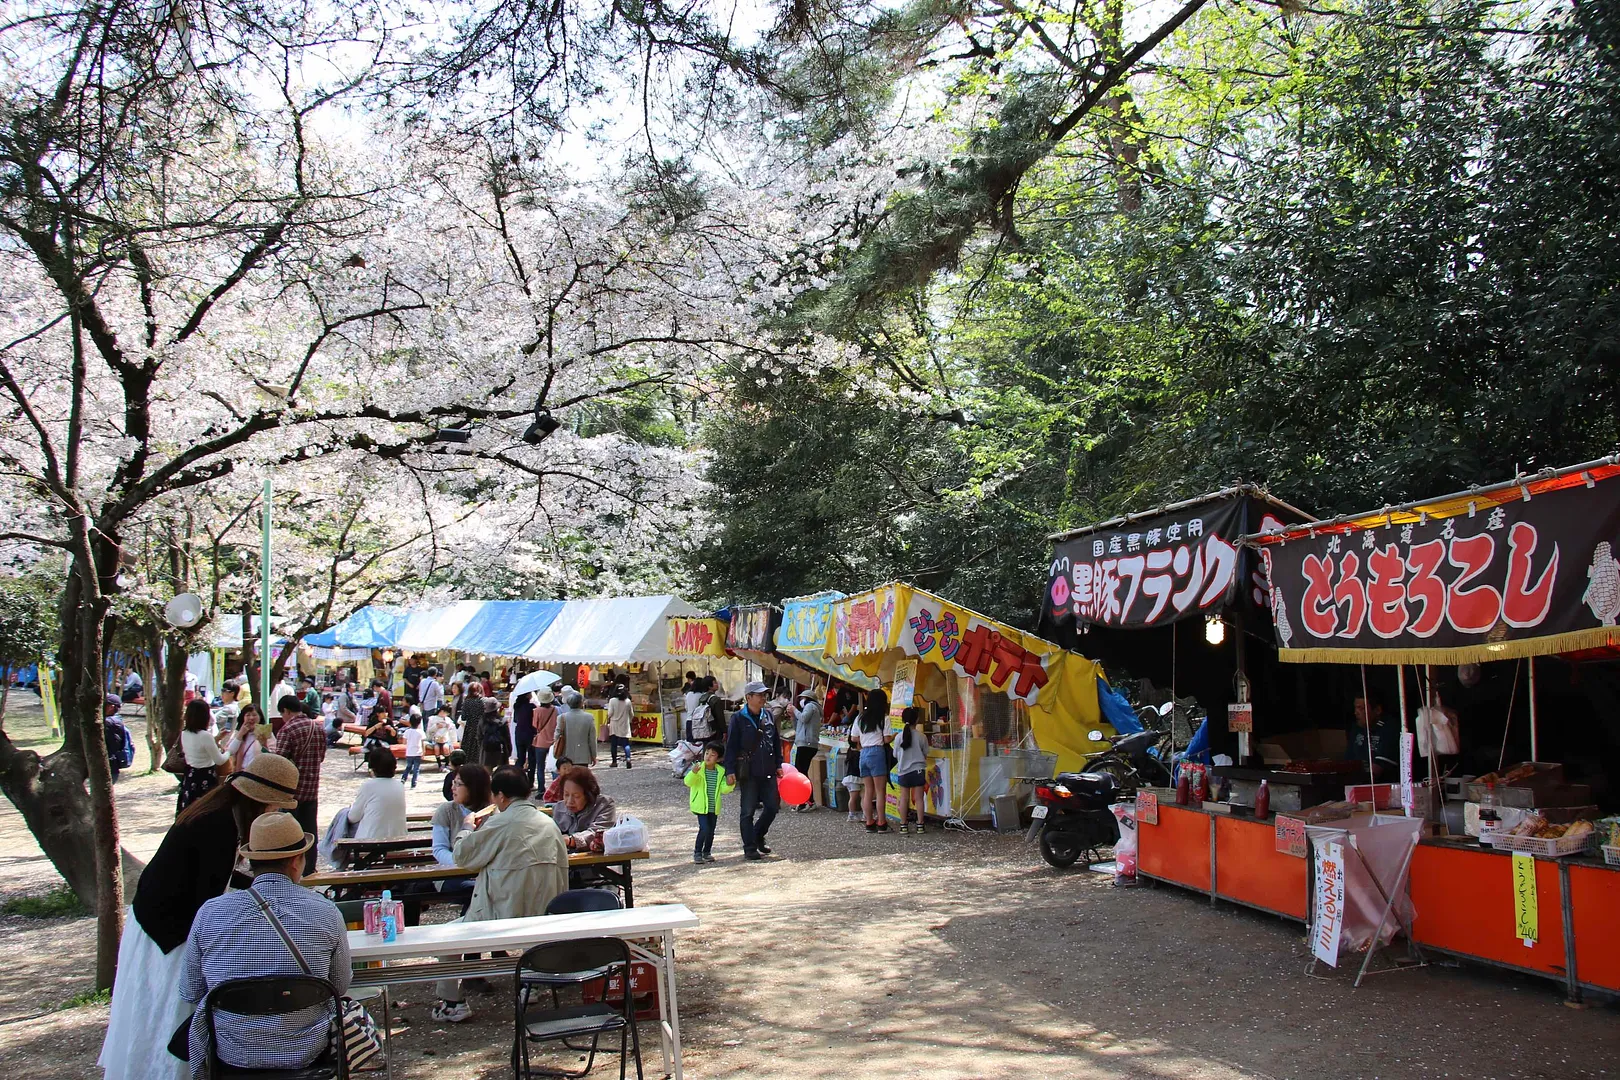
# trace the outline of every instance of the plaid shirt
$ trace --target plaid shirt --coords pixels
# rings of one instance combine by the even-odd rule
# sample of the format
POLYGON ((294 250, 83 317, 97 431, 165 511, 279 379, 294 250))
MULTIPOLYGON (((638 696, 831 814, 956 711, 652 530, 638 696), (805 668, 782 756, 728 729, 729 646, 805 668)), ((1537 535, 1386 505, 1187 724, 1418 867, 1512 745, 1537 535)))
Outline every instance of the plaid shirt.
POLYGON ((274 752, 291 760, 298 767, 299 777, 295 798, 300 802, 315 802, 318 798, 320 775, 327 748, 326 732, 323 726, 310 717, 302 717, 284 725, 274 738, 274 752))
MULTIPOLYGON (((180 993, 183 1000, 198 1005, 190 1031, 190 1059, 193 1077, 201 1076, 206 1050, 206 1032, 200 1004, 209 989, 233 979, 304 974, 302 969, 251 893, 243 890, 209 900, 199 909, 186 944, 180 993)), ((309 1065, 328 1049, 333 1018, 330 1008, 318 1008, 280 1016, 245 1017, 215 1012, 216 1049, 221 1060, 246 1069, 296 1069, 309 1065)), ((278 874, 257 876, 253 888, 263 896, 297 946, 314 976, 327 979, 341 994, 349 988, 352 972, 346 929, 337 907, 330 901, 278 874)))

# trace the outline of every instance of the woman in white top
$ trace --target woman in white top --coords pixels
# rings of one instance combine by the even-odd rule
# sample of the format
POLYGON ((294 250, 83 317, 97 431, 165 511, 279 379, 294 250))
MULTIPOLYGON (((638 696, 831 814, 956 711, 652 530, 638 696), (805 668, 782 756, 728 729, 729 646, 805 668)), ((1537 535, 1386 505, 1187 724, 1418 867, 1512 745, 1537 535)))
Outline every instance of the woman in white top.
POLYGON ((212 723, 211 711, 205 700, 194 699, 186 704, 183 715, 184 721, 180 742, 186 765, 178 794, 177 814, 216 786, 219 779, 218 767, 228 763, 230 759, 221 749, 209 729, 212 723))
POLYGON ((868 693, 854 733, 859 743, 859 771, 863 792, 863 810, 867 832, 889 832, 885 808, 885 792, 888 774, 887 745, 894 738, 887 725, 888 701, 886 693, 878 688, 868 693))
POLYGON ((622 750, 625 768, 631 768, 630 743, 631 728, 634 711, 627 690, 622 686, 617 686, 613 691, 606 708, 612 758, 610 767, 617 768, 619 755, 622 750))
POLYGON ((265 723, 260 707, 250 702, 242 705, 237 718, 237 727, 224 751, 231 757, 232 772, 243 772, 262 750, 262 741, 259 735, 259 726, 265 723))
POLYGON ((357 839, 371 839, 403 836, 407 834, 407 797, 403 786, 394 780, 398 762, 389 748, 374 747, 367 752, 366 759, 373 777, 362 782, 348 810, 348 820, 355 830, 353 836, 357 839))

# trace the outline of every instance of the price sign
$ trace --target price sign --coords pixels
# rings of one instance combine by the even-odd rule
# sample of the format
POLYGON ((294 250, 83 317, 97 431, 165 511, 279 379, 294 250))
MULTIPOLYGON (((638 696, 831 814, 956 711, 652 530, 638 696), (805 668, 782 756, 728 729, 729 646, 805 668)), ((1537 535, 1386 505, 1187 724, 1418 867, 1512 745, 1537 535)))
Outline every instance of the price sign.
POLYGON ((1136 798, 1136 819, 1140 824, 1158 825, 1158 797, 1156 793, 1145 791, 1138 791, 1136 798))
POLYGON ((1513 852, 1512 858, 1515 934, 1527 948, 1533 946, 1539 937, 1538 906, 1535 860, 1530 854, 1523 852, 1513 852))
POLYGON ((1232 704, 1227 705, 1228 717, 1228 730, 1232 733, 1252 733, 1253 727, 1253 705, 1248 703, 1232 704))
POLYGON ((1304 859, 1307 852, 1306 824, 1303 820, 1277 814, 1275 821, 1275 848, 1277 852, 1304 859))

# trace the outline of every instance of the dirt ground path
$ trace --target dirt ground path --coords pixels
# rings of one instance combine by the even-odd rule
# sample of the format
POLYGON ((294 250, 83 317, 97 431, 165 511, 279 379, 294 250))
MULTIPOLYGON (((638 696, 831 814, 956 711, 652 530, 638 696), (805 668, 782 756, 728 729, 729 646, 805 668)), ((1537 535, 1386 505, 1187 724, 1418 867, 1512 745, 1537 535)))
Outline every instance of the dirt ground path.
MULTIPOLYGON (((1312 979, 1300 927, 1167 888, 1115 889, 1105 876, 1048 870, 1022 838, 987 834, 870 835, 832 811, 782 816, 770 839, 779 857, 760 864, 743 863, 733 821, 722 822, 715 866, 691 864, 692 823, 680 784, 645 756, 641 769, 602 772, 604 789, 650 825, 653 858, 637 870, 638 903, 682 902, 699 914, 703 926, 679 938, 679 999, 688 1076, 705 1078, 858 1074, 865 1080, 1058 1076, 1098 1080, 1381 1077, 1590 1078, 1620 1075, 1620 1028, 1614 1008, 1568 1009, 1550 983, 1471 968, 1434 968, 1384 975, 1352 991, 1348 974, 1312 979)), ((0 1059, 28 1062, 27 1075, 40 1079, 92 1077, 107 1012, 103 1005, 37 1014, 87 987, 93 924, 77 919, 46 923, 7 920, 0 928, 8 963, 0 975, 0 1059)), ((488 992, 471 996, 475 1019, 459 1026, 432 1023, 427 993, 407 991, 396 1046, 397 1077, 508 1077, 510 985, 496 979, 488 992)), ((127 821, 162 821, 174 784, 154 777, 119 783, 127 821)), ((0 815, 5 844, 0 892, 33 880, 8 807, 0 815)), ((355 781, 334 753, 323 782, 323 808, 335 810, 355 781)), ((434 805, 439 780, 429 772, 412 798, 413 809, 434 805)), ((137 852, 155 847, 160 831, 144 828, 128 840, 137 852)), ((649 1025, 644 1048, 649 1075, 657 1075, 657 1048, 649 1025)))

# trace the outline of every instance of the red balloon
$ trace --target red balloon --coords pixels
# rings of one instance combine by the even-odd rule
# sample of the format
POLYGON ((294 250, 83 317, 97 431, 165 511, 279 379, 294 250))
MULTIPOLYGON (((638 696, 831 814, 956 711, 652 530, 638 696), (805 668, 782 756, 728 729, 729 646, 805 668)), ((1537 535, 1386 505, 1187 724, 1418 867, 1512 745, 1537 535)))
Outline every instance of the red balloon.
POLYGON ((784 767, 783 775, 778 779, 778 789, 782 802, 794 806, 803 805, 811 800, 812 787, 808 778, 797 770, 784 767))

